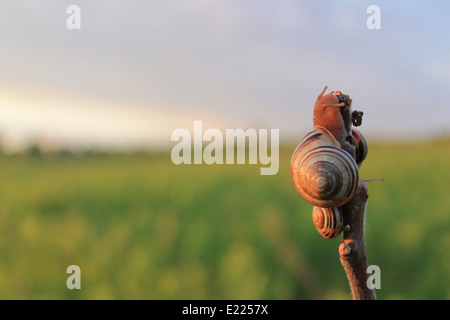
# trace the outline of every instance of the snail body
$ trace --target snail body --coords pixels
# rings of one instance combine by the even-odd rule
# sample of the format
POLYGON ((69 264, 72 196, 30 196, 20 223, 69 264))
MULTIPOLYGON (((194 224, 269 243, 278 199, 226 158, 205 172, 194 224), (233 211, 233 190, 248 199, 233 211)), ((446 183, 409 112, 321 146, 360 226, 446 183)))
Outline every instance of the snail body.
POLYGON ((327 88, 326 86, 317 98, 314 108, 313 117, 314 130, 308 133, 301 141, 294 152, 291 161, 291 177, 297 191, 305 200, 313 205, 313 221, 318 231, 324 238, 331 239, 337 237, 345 228, 344 218, 340 207, 351 199, 359 183, 359 174, 358 170, 367 153, 367 143, 360 131, 352 128, 352 125, 357 126, 361 125, 363 112, 351 110, 352 99, 339 91, 335 91, 325 94, 327 88))
POLYGON ((350 109, 351 103, 351 99, 347 99, 347 102, 340 98, 341 95, 339 91, 333 91, 325 95, 327 88, 326 86, 319 95, 315 103, 313 115, 313 123, 314 127, 324 127, 331 132, 341 145, 343 145, 346 139, 349 134, 348 129, 345 124, 351 116, 350 109))
POLYGON ((313 115, 313 123, 314 127, 323 127, 330 131, 339 143, 341 147, 348 152, 351 156, 355 158, 355 142, 352 133, 352 124, 356 126, 361 125, 362 121, 363 112, 359 111, 352 111, 352 100, 348 95, 338 91, 333 91, 327 94, 325 94, 328 87, 326 86, 319 95, 315 103, 313 115))

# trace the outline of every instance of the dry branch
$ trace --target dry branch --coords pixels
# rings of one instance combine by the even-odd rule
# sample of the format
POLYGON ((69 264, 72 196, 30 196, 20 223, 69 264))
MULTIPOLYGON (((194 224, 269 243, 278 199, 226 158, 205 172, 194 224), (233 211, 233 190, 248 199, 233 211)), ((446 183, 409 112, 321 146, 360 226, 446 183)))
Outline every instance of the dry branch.
POLYGON ((347 276, 354 300, 376 300, 375 290, 368 287, 367 282, 369 275, 367 272, 368 262, 365 244, 365 214, 368 197, 368 191, 366 183, 360 179, 360 182, 354 194, 353 198, 342 207, 343 217, 346 225, 350 227, 348 231, 344 231, 344 235, 339 247, 340 259, 347 276))

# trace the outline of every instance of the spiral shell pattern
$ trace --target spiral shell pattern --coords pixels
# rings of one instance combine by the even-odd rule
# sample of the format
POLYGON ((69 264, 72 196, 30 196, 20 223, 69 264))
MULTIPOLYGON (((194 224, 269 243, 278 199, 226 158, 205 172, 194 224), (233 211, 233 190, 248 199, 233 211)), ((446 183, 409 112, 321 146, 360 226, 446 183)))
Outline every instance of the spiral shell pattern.
POLYGON ((312 213, 313 222, 317 230, 323 237, 328 239, 332 239, 336 237, 340 234, 344 227, 343 217, 340 207, 330 208, 322 208, 315 206, 313 209, 313 215, 312 213))
POLYGON ((315 130, 307 134, 295 151, 292 158, 291 165, 291 175, 294 185, 301 196, 308 202, 316 206, 323 208, 331 208, 340 206, 350 200, 358 184, 359 179, 358 172, 358 167, 354 159, 345 151, 341 149, 337 141, 329 131, 321 127, 317 127, 315 130))

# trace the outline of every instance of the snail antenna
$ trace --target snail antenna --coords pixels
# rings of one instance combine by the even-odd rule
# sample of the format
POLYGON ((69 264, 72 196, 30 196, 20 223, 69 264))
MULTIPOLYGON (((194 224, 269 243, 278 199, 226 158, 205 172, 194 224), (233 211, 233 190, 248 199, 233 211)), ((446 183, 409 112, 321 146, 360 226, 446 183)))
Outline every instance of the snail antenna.
POLYGON ((323 90, 319 95, 318 98, 322 97, 328 88, 328 86, 325 86, 323 90))
POLYGON ((321 104, 325 107, 341 107, 345 106, 345 103, 341 103, 337 104, 321 104))

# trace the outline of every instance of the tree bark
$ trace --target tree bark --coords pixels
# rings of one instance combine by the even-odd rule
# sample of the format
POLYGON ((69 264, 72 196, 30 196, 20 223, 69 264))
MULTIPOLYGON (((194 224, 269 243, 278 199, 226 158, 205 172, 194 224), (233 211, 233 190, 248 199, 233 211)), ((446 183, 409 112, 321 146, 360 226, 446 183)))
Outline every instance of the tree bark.
POLYGON ((345 229, 343 239, 340 244, 339 249, 340 259, 347 276, 354 300, 376 300, 375 290, 368 287, 367 282, 369 275, 367 272, 368 262, 365 244, 365 214, 368 197, 368 193, 367 184, 361 179, 352 199, 341 207, 345 226, 350 226, 345 229))

